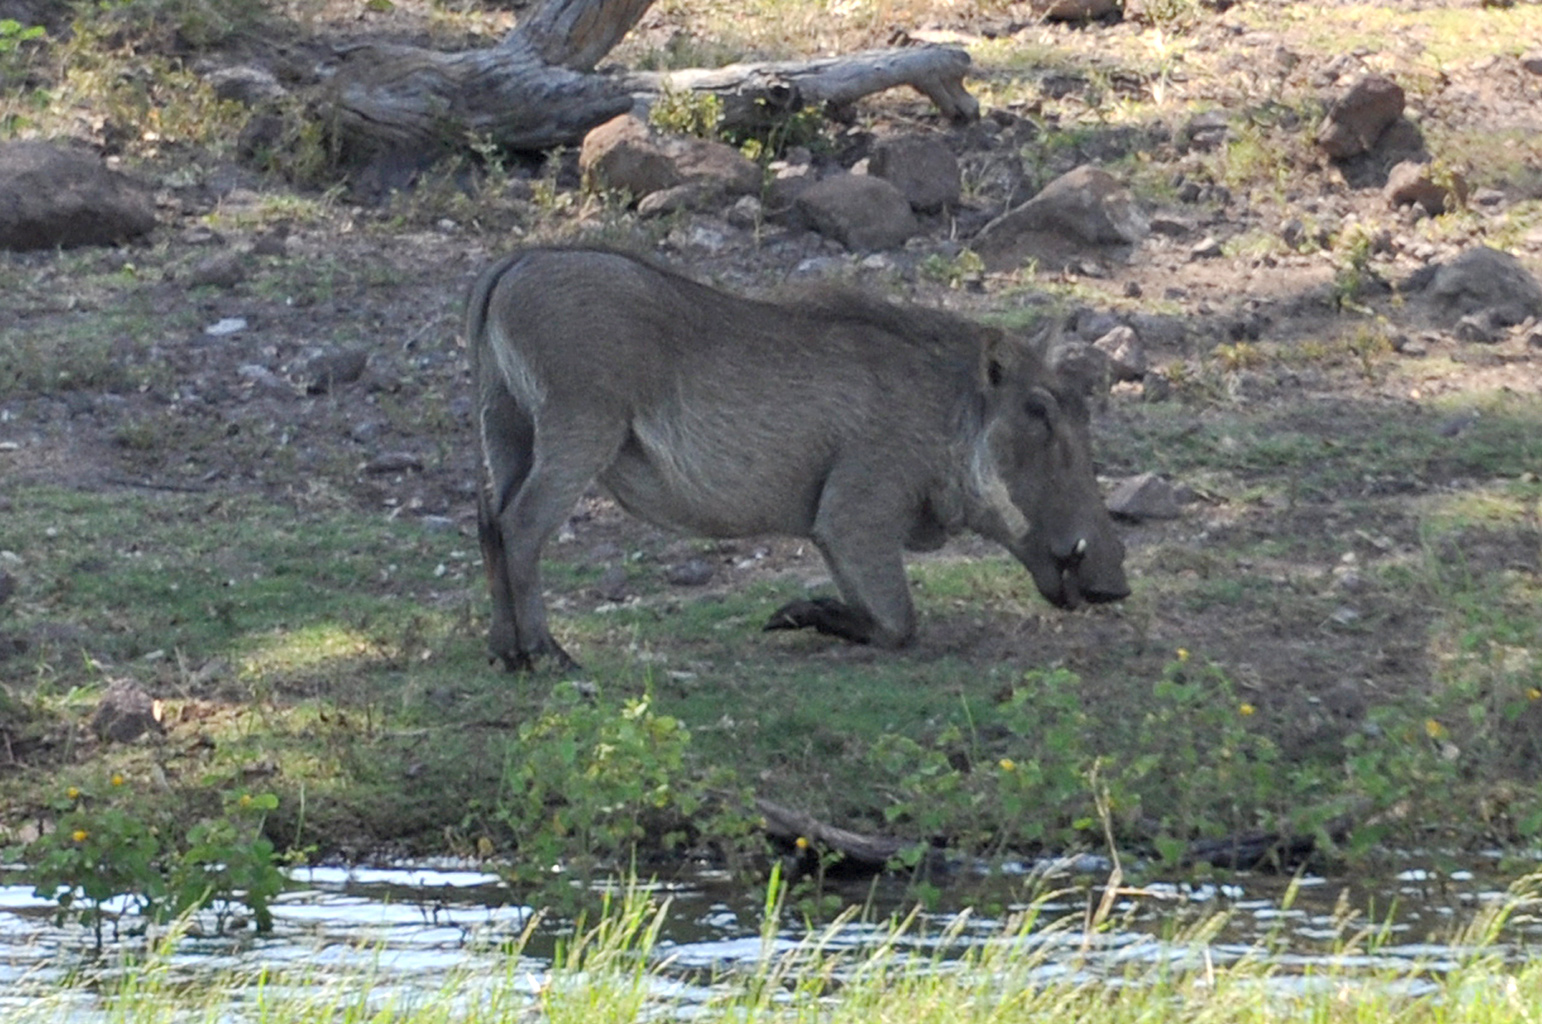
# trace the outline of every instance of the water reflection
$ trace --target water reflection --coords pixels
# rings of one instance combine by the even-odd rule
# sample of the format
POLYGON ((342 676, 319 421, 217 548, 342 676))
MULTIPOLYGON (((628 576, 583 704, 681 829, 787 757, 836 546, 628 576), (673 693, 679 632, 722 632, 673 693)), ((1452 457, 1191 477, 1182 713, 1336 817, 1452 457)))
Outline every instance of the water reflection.
MULTIPOLYGON (((955 908, 924 914, 896 941, 887 921, 909 909, 903 886, 854 888, 841 894, 871 910, 817 936, 824 951, 863 950, 891 942, 897 955, 940 962, 972 945, 1012 941, 1042 959, 1043 979, 1120 978, 1131 965, 1222 966, 1263 956, 1278 969, 1283 985, 1315 983, 1303 976, 1327 968, 1371 973, 1418 964, 1427 973, 1441 974, 1473 950, 1454 943, 1478 910, 1505 900, 1505 886, 1475 873, 1410 869, 1379 888, 1304 877, 1286 904, 1287 881, 1261 877, 1220 884, 1155 884, 1124 892, 1112 907, 1116 927, 1087 937, 1081 926, 1093 896, 1072 890, 1035 904, 1035 928, 1009 938, 1003 920, 955 908)), ((484 973, 514 992, 533 994, 570 922, 549 918, 539 921, 520 957, 509 955, 536 916, 497 875, 466 864, 439 863, 389 868, 306 867, 291 872, 292 889, 274 901, 272 934, 189 935, 166 966, 196 985, 198 977, 273 974, 289 984, 324 986, 329 978, 370 973, 370 999, 428 999, 451 979, 484 973)), ((788 926, 767 937, 761 933, 762 902, 724 877, 705 873, 687 882, 657 887, 672 909, 656 951, 670 967, 655 983, 662 993, 688 1002, 707 998, 702 978, 728 979, 753 972, 767 957, 793 955, 811 939, 802 928, 788 926)), ((62 978, 90 961, 91 935, 82 926, 53 926, 54 905, 15 880, 0 886, 0 1018, 53 992, 62 978)), ((1513 919, 1490 954, 1517 956, 1542 938, 1542 922, 1513 919)), ((71 996, 61 1019, 94 1020, 90 997, 71 996)), ((133 935, 133 916, 120 923, 119 947, 143 952, 148 939, 133 935)), ((1027 909, 1004 900, 1005 916, 1027 909)), ((473 998, 463 986, 455 998, 473 998)))

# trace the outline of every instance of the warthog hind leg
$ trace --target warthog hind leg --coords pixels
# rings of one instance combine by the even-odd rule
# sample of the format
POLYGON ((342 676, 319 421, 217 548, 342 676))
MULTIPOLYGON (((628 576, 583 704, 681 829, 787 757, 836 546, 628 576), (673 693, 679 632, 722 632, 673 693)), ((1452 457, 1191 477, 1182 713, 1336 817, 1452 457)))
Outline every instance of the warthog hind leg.
POLYGON ((763 627, 764 631, 790 630, 812 628, 821 633, 861 644, 871 643, 875 624, 870 616, 855 610, 836 598, 816 598, 789 602, 777 610, 763 627))
POLYGON ((562 524, 599 470, 614 457, 621 441, 603 437, 593 425, 544 424, 525 430, 530 442, 523 459, 519 444, 506 447, 505 473, 490 461, 494 487, 490 488, 489 501, 505 500, 502 510, 487 509, 483 514, 482 544, 495 604, 489 649, 511 671, 526 671, 546 659, 567 670, 578 665, 550 634, 542 591, 540 553, 551 534, 562 524), (506 484, 509 489, 499 491, 497 484, 506 484))

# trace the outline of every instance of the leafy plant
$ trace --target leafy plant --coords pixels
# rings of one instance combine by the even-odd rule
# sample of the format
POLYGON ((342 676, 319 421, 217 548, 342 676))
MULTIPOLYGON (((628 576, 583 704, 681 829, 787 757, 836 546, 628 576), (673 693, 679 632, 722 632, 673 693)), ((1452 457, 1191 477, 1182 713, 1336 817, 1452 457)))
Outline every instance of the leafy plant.
POLYGON ((672 89, 667 84, 649 111, 649 123, 665 131, 708 139, 716 139, 722 115, 722 101, 714 93, 672 89))
MULTIPOLYGON (((623 869, 635 856, 640 842, 653 835, 666 849, 681 846, 687 838, 686 823, 704 810, 715 778, 698 776, 689 764, 690 732, 678 718, 656 713, 648 696, 613 703, 602 700, 588 687, 572 684, 557 687, 545 712, 520 726, 516 740, 510 745, 501 790, 491 814, 511 830, 519 853, 512 873, 521 881, 546 882, 556 867, 585 880, 600 872, 623 869)), ((719 820, 709 832, 748 832, 747 820, 740 816, 740 826, 719 820)))
POLYGON ((251 794, 243 792, 228 795, 223 816, 200 821, 188 831, 186 848, 182 850, 169 871, 170 916, 211 905, 216 909, 217 929, 221 931, 233 905, 242 905, 251 911, 258 932, 268 932, 272 926, 271 901, 283 890, 284 880, 272 842, 261 833, 266 814, 278 807, 278 798, 270 793, 251 794))
POLYGON ((284 887, 272 843, 261 834, 263 818, 279 804, 274 794, 230 794, 223 815, 194 823, 180 843, 166 841, 167 826, 137 808, 125 776, 115 772, 100 792, 71 787, 51 805, 57 815, 53 828, 18 852, 33 876, 36 895, 56 901, 56 924, 75 919, 91 927, 98 950, 102 947, 105 921, 117 921, 125 911, 134 910, 148 920, 161 922, 213 905, 221 930, 237 904, 250 909, 259 932, 272 929, 270 902, 284 887))
MULTIPOLYGON (((98 950, 102 945, 107 903, 118 899, 147 912, 161 904, 167 890, 158 859, 161 848, 159 830, 132 810, 116 805, 112 799, 71 787, 51 805, 58 814, 53 831, 34 841, 22 852, 34 875, 36 895, 56 901, 56 924, 75 918, 91 926, 98 950)), ((115 795, 126 782, 121 774, 112 775, 107 793, 115 795)))

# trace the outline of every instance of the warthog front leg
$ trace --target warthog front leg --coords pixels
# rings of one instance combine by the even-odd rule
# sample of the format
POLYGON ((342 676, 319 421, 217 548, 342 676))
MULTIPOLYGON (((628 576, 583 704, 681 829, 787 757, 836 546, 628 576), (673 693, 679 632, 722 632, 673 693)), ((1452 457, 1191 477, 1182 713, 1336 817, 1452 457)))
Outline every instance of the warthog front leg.
POLYGON ((809 628, 854 642, 892 648, 906 646, 914 637, 915 621, 900 541, 907 532, 874 512, 884 515, 902 503, 878 501, 869 489, 859 487, 846 491, 827 482, 814 525, 813 538, 828 565, 843 600, 828 598, 794 601, 777 610, 763 629, 769 630, 809 628))

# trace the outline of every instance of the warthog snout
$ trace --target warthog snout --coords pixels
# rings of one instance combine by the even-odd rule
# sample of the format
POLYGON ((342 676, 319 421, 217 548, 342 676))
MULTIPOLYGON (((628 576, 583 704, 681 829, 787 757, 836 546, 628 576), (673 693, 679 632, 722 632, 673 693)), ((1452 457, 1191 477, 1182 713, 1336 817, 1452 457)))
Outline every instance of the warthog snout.
POLYGON ((1085 602, 1094 604, 1118 601, 1128 596, 1130 591, 1123 567, 1124 546, 1116 537, 1109 535, 1100 538, 1095 546, 1086 536, 1080 536, 1069 546, 1053 553, 1059 577, 1058 598, 1047 593, 1043 595, 1058 607, 1075 608, 1085 602))
POLYGON ((1036 547, 1014 546, 1014 553, 1029 571, 1041 595, 1052 604, 1062 609, 1074 609, 1086 604, 1100 604, 1122 600, 1131 592, 1123 569, 1124 547, 1111 528, 1091 534, 1074 534, 1064 540, 1036 547))

